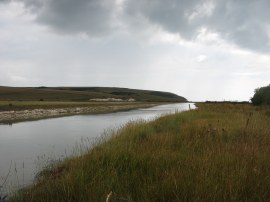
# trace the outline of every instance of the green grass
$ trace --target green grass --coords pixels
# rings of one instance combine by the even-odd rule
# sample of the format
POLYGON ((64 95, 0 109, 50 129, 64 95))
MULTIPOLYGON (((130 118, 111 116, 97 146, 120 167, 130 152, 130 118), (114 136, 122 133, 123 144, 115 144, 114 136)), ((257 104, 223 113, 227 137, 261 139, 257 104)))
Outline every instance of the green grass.
POLYGON ((113 190, 116 201, 128 201, 145 202, 162 201, 166 202, 181 201, 269 201, 270 195, 270 124, 269 107, 254 107, 250 105, 216 104, 199 104, 199 109, 160 118, 150 123, 142 121, 133 122, 105 137, 91 150, 81 157, 69 159, 43 174, 35 184, 16 193, 10 201, 92 201, 96 202, 105 201, 108 193, 113 190))
POLYGON ((41 101, 39 100, 48 101, 55 101, 82 102, 86 102, 91 99, 98 98, 112 98, 125 99, 133 98, 137 101, 147 102, 145 101, 154 102, 184 102, 188 101, 185 98, 172 93, 167 92, 155 91, 143 90, 123 88, 103 87, 6 87, 0 86, 0 101, 41 101))
POLYGON ((67 106, 82 105, 80 106, 89 105, 93 105, 97 103, 89 102, 66 102, 56 101, 52 102, 44 101, 40 102, 42 101, 0 101, 0 107, 5 107, 10 105, 11 103, 11 106, 24 107, 33 107, 38 106, 36 107, 43 106, 41 107, 58 106, 67 106))
POLYGON ((106 106, 115 106, 119 105, 119 106, 139 104, 138 105, 144 104, 142 102, 138 102, 134 103, 130 102, 78 102, 50 101, 0 101, 0 111, 20 110, 33 109, 41 108, 44 109, 66 108, 83 107, 87 107, 106 106))

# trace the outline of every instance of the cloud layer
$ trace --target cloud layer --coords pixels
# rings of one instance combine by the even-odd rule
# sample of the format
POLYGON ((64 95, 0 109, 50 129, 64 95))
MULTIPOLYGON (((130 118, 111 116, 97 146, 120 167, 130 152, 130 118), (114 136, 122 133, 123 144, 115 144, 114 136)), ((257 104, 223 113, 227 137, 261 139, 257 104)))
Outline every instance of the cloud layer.
POLYGON ((0 0, 0 85, 25 86, 112 86, 170 91, 186 97, 191 100, 218 100, 229 99, 248 100, 252 95, 255 88, 269 84, 270 72, 269 42, 270 30, 269 20, 270 16, 268 10, 270 1, 266 0, 137 0, 0 0))
POLYGON ((240 47, 255 51, 266 52, 270 52, 270 14, 269 9, 270 5, 270 1, 266 0, 225 0, 170 0, 168 1, 160 0, 77 0, 15 0, 24 4, 31 12, 35 13, 37 22, 48 26, 59 32, 68 34, 81 33, 85 33, 91 37, 100 37, 122 29, 128 30, 139 29, 145 29, 145 26, 157 26, 171 33, 176 33, 186 40, 194 40, 202 30, 207 30, 208 32, 217 34, 223 39, 240 47))

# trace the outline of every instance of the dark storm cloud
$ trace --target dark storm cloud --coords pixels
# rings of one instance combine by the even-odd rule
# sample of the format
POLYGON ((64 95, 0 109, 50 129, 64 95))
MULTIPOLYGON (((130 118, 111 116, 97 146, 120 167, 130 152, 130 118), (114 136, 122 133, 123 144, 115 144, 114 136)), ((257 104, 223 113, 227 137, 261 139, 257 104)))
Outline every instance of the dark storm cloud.
POLYGON ((180 32, 182 36, 191 36, 194 30, 194 26, 189 23, 186 15, 198 4, 198 0, 172 0, 168 1, 160 0, 147 0, 149 1, 141 0, 130 0, 125 3, 125 9, 126 15, 130 18, 142 16, 146 20, 155 24, 160 25, 166 30, 173 32, 180 32))
POLYGON ((270 8, 270 0, 228 0, 224 1, 220 0, 215 3, 216 4, 215 8, 211 17, 207 22, 210 28, 221 33, 225 39, 237 44, 242 47, 255 50, 262 51, 270 51, 270 13, 268 9, 270 8))
POLYGON ((88 35, 97 36, 105 34, 110 31, 113 27, 114 14, 115 4, 113 0, 18 0, 24 3, 25 7, 30 9, 33 12, 37 14, 36 21, 43 24, 47 25, 51 27, 57 31, 67 33, 87 33, 88 35))
POLYGON ((161 27, 165 30, 174 33, 178 33, 184 38, 188 40, 193 40, 196 36, 202 27, 210 31, 218 33, 222 38, 243 48, 259 51, 266 52, 270 51, 270 11, 269 13, 270 4, 270 0, 167 0, 124 0, 123 2, 121 15, 116 15, 117 8, 119 7, 119 1, 113 0, 16 0, 24 2, 25 6, 36 13, 38 22, 45 24, 59 31, 67 33, 75 33, 82 32, 86 33, 90 36, 98 36, 106 34, 110 34, 112 30, 117 29, 114 23, 121 22, 125 27, 134 28, 133 22, 137 23, 134 29, 139 29, 144 26, 136 26, 147 22, 149 26, 153 25, 157 25, 161 27))
POLYGON ((222 37, 228 41, 236 44, 241 47, 258 51, 270 51, 270 27, 270 11, 269 13, 270 4, 270 0, 172 0, 168 1, 160 0, 131 0, 126 2, 126 6, 127 15, 142 16, 148 21, 161 26, 162 28, 171 32, 178 33, 183 37, 189 40, 193 39, 201 28, 205 28, 210 31, 219 33, 222 37))

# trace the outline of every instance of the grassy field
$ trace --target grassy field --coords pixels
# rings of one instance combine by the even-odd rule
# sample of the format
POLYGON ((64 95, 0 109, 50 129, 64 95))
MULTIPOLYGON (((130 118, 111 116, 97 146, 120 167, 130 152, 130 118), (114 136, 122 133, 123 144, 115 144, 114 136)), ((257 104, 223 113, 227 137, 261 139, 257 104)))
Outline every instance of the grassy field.
POLYGON ((46 101, 63 102, 61 101, 70 102, 86 102, 91 99, 100 98, 114 98, 121 99, 125 100, 131 98, 135 99, 136 101, 147 102, 186 102, 187 100, 183 97, 172 93, 159 91, 142 90, 134 89, 123 88, 107 87, 8 87, 0 86, 0 101, 46 101))
POLYGON ((184 201, 270 201, 270 107, 255 107, 248 104, 199 104, 197 110, 162 117, 150 123, 141 121, 130 123, 97 142, 96 146, 86 154, 78 158, 68 159, 56 167, 43 171, 38 180, 35 184, 15 194, 9 201, 82 201, 105 202, 108 193, 113 192, 111 201, 149 202, 158 201, 167 202, 184 201))
MULTIPOLYGON (((134 103, 132 102, 73 102, 53 101, 50 102, 48 101, 5 101, 0 101, 0 112, 3 111, 24 110, 37 109, 41 108, 42 109, 50 109, 65 108, 84 107, 88 107, 113 106, 117 106, 134 105, 134 103)), ((141 105, 144 103, 142 102, 136 102, 135 104, 141 105)))

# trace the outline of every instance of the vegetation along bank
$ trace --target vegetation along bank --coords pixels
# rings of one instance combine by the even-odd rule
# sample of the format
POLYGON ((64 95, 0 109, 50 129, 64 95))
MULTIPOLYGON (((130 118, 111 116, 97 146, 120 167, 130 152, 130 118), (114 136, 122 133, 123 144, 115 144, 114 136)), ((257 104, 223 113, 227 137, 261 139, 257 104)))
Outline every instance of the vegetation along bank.
POLYGON ((68 159, 53 168, 43 171, 35 184, 16 193, 9 201, 105 201, 108 195, 110 201, 150 202, 155 201, 261 201, 269 201, 270 195, 269 189, 270 185, 270 108, 265 106, 258 107, 247 104, 198 104, 198 109, 166 116, 149 123, 142 121, 130 123, 104 138, 91 150, 86 154, 77 158, 68 159))
POLYGON ((5 102, 0 102, 0 108, 6 108, 2 112, 0 109, 0 123, 11 123, 29 120, 34 120, 48 118, 63 116, 81 114, 86 114, 105 113, 135 109, 140 108, 151 107, 157 105, 157 103, 153 103, 147 102, 148 103, 134 102, 123 102, 119 103, 113 102, 100 103, 82 102, 21 102, 7 102, 3 101, 5 102), (12 103, 10 107, 10 103, 12 103))

